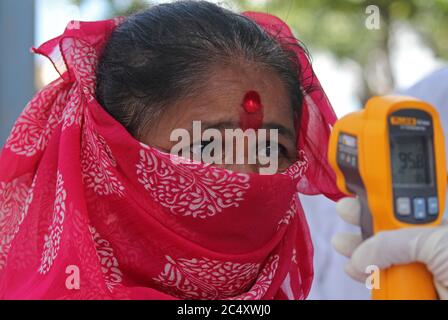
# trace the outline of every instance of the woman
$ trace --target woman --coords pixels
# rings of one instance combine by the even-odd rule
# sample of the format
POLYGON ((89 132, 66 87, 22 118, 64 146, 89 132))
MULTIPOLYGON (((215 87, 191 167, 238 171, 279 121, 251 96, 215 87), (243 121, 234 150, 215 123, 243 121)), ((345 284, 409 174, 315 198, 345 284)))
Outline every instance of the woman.
MULTIPOLYGON (((210 3, 187 1, 160 5, 126 19, 87 23, 71 22, 63 35, 44 44, 34 51, 50 58, 62 77, 45 88, 33 99, 17 122, 1 155, 2 221, 0 271, 0 294, 2 298, 38 299, 173 299, 298 299, 307 297, 312 277, 312 245, 296 192, 323 193, 334 199, 339 198, 325 156, 325 147, 334 114, 312 70, 306 55, 284 23, 275 17, 256 13, 236 14, 210 3), (279 169, 275 175, 259 175, 257 164, 217 165, 185 161, 168 154, 175 142, 170 141, 171 132, 178 128, 191 129, 193 120, 219 130, 242 127, 241 122, 259 121, 257 128, 278 128, 279 169), (257 94, 262 106, 262 121, 241 106, 250 91, 257 94)), ((193 141, 201 147, 209 141, 193 141)))
MULTIPOLYGON (((296 193, 323 194, 335 201, 341 197, 335 186, 333 176, 325 159, 328 135, 335 116, 302 48, 282 21, 270 15, 250 12, 240 15, 206 2, 185 1, 157 6, 129 18, 89 23, 71 22, 63 35, 44 44, 34 52, 50 57, 61 78, 46 87, 31 101, 14 127, 0 158, 0 240, 0 298, 14 299, 305 299, 312 280, 312 247, 306 222, 296 193), (268 141, 265 154, 278 151, 278 172, 270 175, 258 174, 261 164, 212 164, 186 159, 169 153, 174 148, 170 133, 179 128, 191 132, 195 120, 219 131, 230 128, 259 130, 277 128, 279 141, 268 141)), ((211 138, 192 142, 194 152, 205 150, 211 138)))

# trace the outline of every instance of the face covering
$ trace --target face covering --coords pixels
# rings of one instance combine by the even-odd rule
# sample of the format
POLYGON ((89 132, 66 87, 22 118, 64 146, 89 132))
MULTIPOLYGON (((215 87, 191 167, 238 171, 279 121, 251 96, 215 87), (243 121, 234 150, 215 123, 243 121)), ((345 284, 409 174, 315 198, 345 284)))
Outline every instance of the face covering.
POLYGON ((284 172, 268 176, 233 172, 204 163, 189 161, 160 151, 133 138, 120 123, 113 119, 95 99, 95 71, 100 54, 110 35, 123 20, 119 19, 96 22, 71 22, 62 36, 51 40, 33 51, 50 58, 61 77, 36 94, 17 121, 0 156, 0 298, 9 299, 305 299, 312 283, 312 245, 306 221, 297 195, 298 191, 308 194, 324 194, 333 199, 340 197, 326 159, 326 147, 330 126, 336 118, 304 52, 293 38, 289 29, 280 19, 264 14, 247 12, 246 16, 252 19, 284 45, 293 47, 302 64, 301 83, 314 90, 305 93, 298 145, 299 160, 284 172))

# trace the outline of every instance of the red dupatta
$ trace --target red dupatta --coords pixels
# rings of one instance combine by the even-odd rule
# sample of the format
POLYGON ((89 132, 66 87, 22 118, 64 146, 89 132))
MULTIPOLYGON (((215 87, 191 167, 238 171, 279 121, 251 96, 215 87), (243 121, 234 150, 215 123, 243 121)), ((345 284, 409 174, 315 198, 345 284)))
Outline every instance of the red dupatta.
POLYGON ((308 194, 322 193, 333 199, 340 197, 325 155, 330 127, 336 118, 304 52, 300 48, 286 24, 271 15, 247 12, 246 16, 255 21, 285 46, 292 46, 302 63, 301 82, 304 88, 313 88, 305 96, 298 143, 301 159, 283 173, 270 176, 236 173, 201 163, 185 161, 159 151, 136 140, 98 104, 95 98, 95 70, 101 51, 110 35, 121 21, 117 19, 98 22, 72 22, 61 36, 46 43, 34 51, 50 58, 61 77, 47 86, 33 98, 17 121, 0 156, 0 299, 305 299, 312 283, 312 246, 307 224, 296 191, 308 194))

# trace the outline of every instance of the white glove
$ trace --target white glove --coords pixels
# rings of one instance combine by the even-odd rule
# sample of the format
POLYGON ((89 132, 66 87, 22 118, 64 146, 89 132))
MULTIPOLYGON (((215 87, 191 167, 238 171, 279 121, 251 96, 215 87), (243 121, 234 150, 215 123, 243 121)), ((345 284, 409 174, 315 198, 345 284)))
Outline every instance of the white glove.
MULTIPOLYGON (((444 224, 439 227, 420 227, 381 232, 363 242, 361 234, 349 234, 343 233, 335 235, 332 240, 332 244, 336 251, 350 259, 345 270, 348 275, 357 281, 364 282, 367 278, 366 268, 371 265, 375 265, 384 270, 392 265, 408 264, 414 262, 424 263, 433 275, 435 286, 441 299, 448 300, 448 226, 444 224)), ((351 198, 345 198, 337 202, 336 209, 343 220, 351 224, 359 226, 361 207, 359 200, 351 198)))

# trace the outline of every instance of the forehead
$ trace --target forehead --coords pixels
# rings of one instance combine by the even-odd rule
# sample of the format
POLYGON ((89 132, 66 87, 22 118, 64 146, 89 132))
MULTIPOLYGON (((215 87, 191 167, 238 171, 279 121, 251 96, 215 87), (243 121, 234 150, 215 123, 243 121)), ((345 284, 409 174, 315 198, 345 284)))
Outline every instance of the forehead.
POLYGON ((264 117, 265 121, 273 121, 282 122, 285 126, 290 120, 293 124, 293 111, 290 102, 289 95, 283 83, 278 75, 274 72, 266 68, 256 67, 248 66, 242 67, 221 67, 213 68, 208 80, 199 93, 183 102, 183 109, 186 116, 192 120, 201 120, 206 116, 211 120, 233 121, 238 122, 244 97, 249 91, 255 91, 260 95, 264 110, 264 117))

